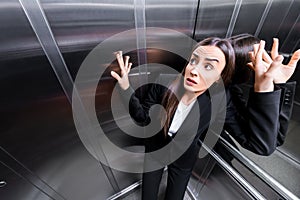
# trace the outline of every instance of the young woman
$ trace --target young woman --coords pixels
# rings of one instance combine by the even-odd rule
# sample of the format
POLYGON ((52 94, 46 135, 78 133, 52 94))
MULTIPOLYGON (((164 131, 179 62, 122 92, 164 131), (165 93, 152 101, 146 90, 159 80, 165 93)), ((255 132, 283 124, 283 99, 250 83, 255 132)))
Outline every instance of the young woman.
MULTIPOLYGON (((231 95, 234 103, 237 107, 237 109, 245 109, 245 105, 247 104, 247 94, 250 88, 253 87, 255 76, 255 70, 251 62, 253 58, 252 52, 257 50, 260 40, 256 37, 250 34, 241 34, 231 37, 230 39, 235 52, 236 59, 235 66, 235 72, 234 72, 231 90, 231 95)), ((297 62, 299 61, 300 57, 300 50, 296 50, 292 55, 290 61, 286 65, 282 64, 277 66, 277 69, 273 70, 274 84, 274 88, 281 88, 281 95, 279 123, 280 126, 278 130, 277 143, 277 147, 283 144, 288 128, 288 123, 290 119, 292 111, 294 95, 296 84, 296 82, 287 82, 293 74, 297 66, 297 62)), ((270 66, 273 61, 277 59, 281 62, 283 61, 283 57, 278 54, 279 40, 276 38, 274 38, 272 48, 269 56, 266 52, 263 53, 265 70, 268 70, 267 66, 270 66)))
MULTIPOLYGON (((242 110, 247 109, 248 95, 250 90, 253 88, 255 79, 255 70, 252 64, 251 52, 256 51, 260 42, 260 39, 248 33, 236 35, 229 38, 234 49, 235 55, 235 70, 232 77, 232 81, 228 90, 230 91, 231 97, 236 109, 243 113, 242 110)), ((296 82, 287 82, 293 74, 300 58, 300 50, 296 50, 293 54, 290 60, 286 65, 282 64, 277 66, 277 69, 272 71, 274 78, 274 87, 281 90, 279 121, 279 125, 276 142, 276 146, 282 145, 285 139, 288 130, 288 126, 292 112, 293 102, 296 84, 296 82)), ((270 56, 265 52, 263 52, 265 70, 268 70, 272 63, 277 57, 280 61, 284 58, 278 54, 279 40, 274 37, 270 55, 270 56)), ((221 145, 218 143, 214 146, 214 150, 225 160, 229 163, 233 158, 231 154, 221 145)), ((237 148, 234 143, 228 135, 222 132, 221 136, 237 148)), ((241 145, 244 141, 239 137, 234 137, 241 145)), ((270 149, 270 151, 264 155, 272 154, 276 147, 270 149)), ((258 152, 254 149, 247 149, 254 153, 260 154, 263 152, 258 152)))
MULTIPOLYGON (((168 88, 155 85, 149 89, 146 99, 142 102, 135 96, 128 79, 128 73, 130 72, 131 64, 128 56, 123 60, 122 52, 116 53, 117 60, 121 69, 121 76, 112 71, 111 74, 118 82, 121 89, 122 96, 130 99, 130 115, 138 122, 144 122, 149 123, 149 110, 153 104, 160 104, 164 106, 166 110, 166 116, 163 118, 165 122, 161 131, 152 137, 148 138, 145 146, 146 152, 151 152, 161 148, 165 145, 169 143, 179 130, 185 128, 186 134, 189 130, 187 124, 191 124, 195 123, 193 118, 189 116, 193 113, 195 106, 199 106, 200 114, 200 120, 197 126, 197 132, 194 138, 186 138, 192 140, 186 151, 176 160, 168 165, 168 177, 165 198, 170 200, 183 199, 184 193, 200 148, 198 144, 198 139, 204 137, 210 124, 211 116, 211 99, 213 94, 209 94, 208 90, 218 84, 222 78, 226 89, 229 85, 234 70, 235 58, 234 51, 229 41, 225 39, 215 38, 208 38, 198 43, 193 51, 188 64, 183 70, 182 75, 175 79, 168 88)), ((261 154, 269 154, 276 146, 276 139, 278 130, 279 106, 281 92, 279 88, 274 90, 274 77, 267 72, 263 72, 264 65, 263 61, 264 41, 261 41, 257 50, 253 52, 253 67, 256 73, 255 86, 255 90, 250 93, 247 108, 240 111, 234 106, 230 93, 226 90, 227 107, 224 128, 232 133, 241 143, 246 148, 261 154)), ((143 174, 142 199, 156 200, 158 194, 159 186, 163 172, 163 168, 143 174)), ((275 70, 277 66, 281 65, 281 61, 275 59, 269 68, 275 70)))

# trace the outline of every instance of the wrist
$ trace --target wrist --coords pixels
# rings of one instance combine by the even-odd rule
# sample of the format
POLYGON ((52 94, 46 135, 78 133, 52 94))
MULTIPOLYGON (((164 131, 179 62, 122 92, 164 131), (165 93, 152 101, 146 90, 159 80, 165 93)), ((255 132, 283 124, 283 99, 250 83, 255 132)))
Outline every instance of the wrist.
POLYGON ((285 81, 281 80, 283 81, 280 81, 274 80, 274 84, 284 84, 288 81, 287 80, 285 81))
POLYGON ((129 85, 124 86, 126 85, 120 85, 120 88, 123 90, 127 90, 129 87, 129 85))
POLYGON ((274 91, 274 85, 273 83, 269 84, 271 83, 267 84, 256 84, 255 82, 254 87, 254 92, 261 92, 259 93, 264 92, 270 92, 274 91))
POLYGON ((119 84, 122 90, 127 90, 130 86, 130 84, 128 83, 122 83, 124 84, 119 84))
POLYGON ((123 90, 127 90, 130 86, 131 85, 126 85, 128 86, 122 87, 123 90))

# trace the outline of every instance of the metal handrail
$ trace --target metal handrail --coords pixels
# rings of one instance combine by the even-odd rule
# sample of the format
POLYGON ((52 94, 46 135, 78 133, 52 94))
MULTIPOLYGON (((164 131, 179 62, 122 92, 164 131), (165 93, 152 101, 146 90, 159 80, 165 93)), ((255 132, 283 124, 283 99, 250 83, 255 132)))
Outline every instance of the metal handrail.
MULTIPOLYGON (((205 150, 209 152, 212 157, 220 164, 222 168, 234 178, 250 195, 256 199, 262 200, 266 200, 266 198, 261 194, 249 183, 233 168, 216 153, 204 144, 202 142, 202 147, 206 149, 205 150)), ((121 197, 140 186, 142 182, 141 180, 131 185, 123 190, 108 198, 107 200, 113 200, 117 199, 121 197)), ((196 200, 196 198, 193 194, 193 193, 189 187, 187 187, 187 191, 190 197, 191 197, 196 200)))
MULTIPOLYGON (((291 200, 299 200, 299 198, 272 177, 261 168, 243 154, 227 141, 219 135, 220 139, 220 143, 240 162, 250 170, 273 190, 286 199, 291 200)), ((243 177, 232 167, 219 155, 213 150, 212 150, 200 141, 204 149, 209 152, 210 155, 219 163, 221 167, 237 181, 250 195, 256 199, 263 200, 267 199, 243 177)), ((135 189, 141 185, 141 180, 140 180, 116 194, 107 199, 112 200, 117 199, 135 189)), ((189 187, 187 187, 187 191, 190 197, 196 199, 193 193, 189 187)), ((224 132, 229 135, 231 135, 226 131, 224 132)))
POLYGON ((232 167, 219 155, 213 150, 208 147, 203 143, 199 140, 203 148, 219 163, 221 167, 235 179, 250 195, 256 199, 263 200, 267 199, 258 191, 243 177, 232 167))
POLYGON ((136 189, 136 188, 140 187, 141 183, 142 185, 142 180, 140 180, 136 182, 122 190, 113 195, 106 199, 107 200, 115 200, 120 198, 124 196, 130 192, 136 189))
MULTIPOLYGON (((296 196, 290 191, 271 176, 260 167, 247 157, 243 154, 227 141, 223 138, 220 135, 220 141, 223 146, 239 161, 244 165, 262 180, 270 187, 280 195, 286 199, 293 200, 298 200, 300 199, 296 196)), ((224 132, 230 136, 230 134, 226 131, 224 132)))

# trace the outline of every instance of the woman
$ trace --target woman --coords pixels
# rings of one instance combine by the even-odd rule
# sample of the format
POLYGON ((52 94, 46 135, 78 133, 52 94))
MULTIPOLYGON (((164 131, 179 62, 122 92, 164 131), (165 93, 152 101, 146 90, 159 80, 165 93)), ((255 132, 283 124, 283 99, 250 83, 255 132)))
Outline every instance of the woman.
MULTIPOLYGON (((234 103, 237 107, 237 109, 245 109, 245 105, 247 104, 247 94, 249 90, 253 85, 255 77, 254 71, 255 70, 250 60, 254 58, 251 52, 256 51, 260 40, 256 37, 250 34, 240 34, 230 38, 233 47, 235 52, 236 59, 235 68, 235 72, 234 72, 231 90, 231 94, 234 103)), ((284 64, 278 65, 276 70, 273 70, 274 86, 281 89, 281 95, 279 123, 280 126, 278 130, 277 143, 277 147, 283 144, 288 128, 288 123, 291 116, 296 82, 287 82, 291 77, 296 69, 297 63, 300 58, 300 50, 296 50, 293 54, 289 62, 285 66, 284 64)), ((264 66, 270 66, 273 60, 277 59, 281 62, 283 61, 283 57, 278 54, 279 41, 276 37, 273 40, 273 45, 269 56, 266 52, 263 53, 264 61, 264 66)), ((268 68, 264 69, 267 70, 268 68)))
MULTIPOLYGON (((210 124, 211 112, 211 103, 208 89, 219 83, 222 77, 225 87, 229 86, 234 68, 235 58, 234 51, 229 41, 225 39, 213 38, 208 38, 198 43, 194 49, 187 65, 180 76, 170 85, 168 89, 157 85, 151 87, 146 98, 142 104, 135 95, 130 96, 133 92, 128 79, 128 75, 131 65, 127 56, 124 61, 120 51, 116 56, 121 69, 121 76, 112 71, 111 74, 118 82, 123 96, 130 99, 130 115, 138 122, 142 122, 149 123, 149 110, 153 104, 162 104, 166 110, 166 117, 161 120, 166 122, 161 131, 154 136, 148 139, 145 145, 146 152, 155 151, 170 142, 178 130, 190 121, 182 119, 188 118, 197 104, 200 109, 200 121, 198 125, 197 134, 192 140, 191 144, 183 154, 175 161, 168 165, 168 178, 165 199, 183 199, 184 193, 200 148, 198 144, 199 138, 203 138, 210 124), (180 97, 178 99, 175 94, 180 97)), ((252 150, 261 154, 267 154, 276 147, 276 135, 278 126, 280 90, 274 90, 273 82, 274 78, 263 73, 258 73, 255 85, 255 90, 249 96, 248 109, 241 112, 237 110, 233 104, 229 93, 226 89, 227 100, 226 115, 224 127, 242 141, 242 145, 248 149, 252 150)), ((163 167, 161 169, 143 174, 142 199, 147 200, 152 200, 157 199, 158 190, 163 171, 163 167)), ((254 56, 253 65, 256 71, 263 67, 262 63, 265 41, 261 41, 257 51, 253 52, 254 56)), ((275 60, 271 67, 281 65, 280 61, 275 60)))
MULTIPOLYGON (((245 33, 243 34, 236 35, 229 38, 234 49, 235 55, 235 69, 229 89, 234 104, 239 111, 247 109, 246 105, 247 105, 249 91, 254 87, 255 70, 251 62, 251 52, 256 51, 261 40, 250 34, 245 33)), ((293 74, 296 68, 298 60, 300 59, 300 50, 296 50, 293 54, 288 64, 285 65, 281 64, 274 72, 274 87, 281 89, 281 96, 279 118, 279 125, 276 142, 276 146, 282 145, 288 130, 288 126, 292 111, 294 95, 296 84, 296 82, 287 82, 293 74)), ((284 58, 278 55, 279 40, 274 37, 271 52, 271 57, 265 52, 263 53, 265 69, 271 65, 272 61, 276 59, 277 56, 280 61, 284 58)), ((214 147, 214 150, 225 160, 229 163, 233 158, 231 154, 218 142, 214 147)), ((221 136, 237 148, 235 144, 225 132, 222 132, 221 136)), ((240 137, 236 137, 232 135, 241 145, 244 141, 240 137)), ((270 155, 275 149, 275 145, 274 148, 264 155, 270 155)), ((255 153, 262 154, 254 149, 247 149, 255 153)))

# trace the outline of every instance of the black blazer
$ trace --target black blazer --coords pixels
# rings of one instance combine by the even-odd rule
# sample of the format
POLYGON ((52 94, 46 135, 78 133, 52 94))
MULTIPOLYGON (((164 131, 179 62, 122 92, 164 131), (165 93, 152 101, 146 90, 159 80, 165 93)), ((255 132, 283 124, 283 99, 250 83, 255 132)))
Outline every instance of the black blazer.
MULTIPOLYGON (((281 85, 281 87, 276 87, 276 91, 264 93, 256 93, 250 90, 249 95, 246 101, 243 95, 243 91, 236 86, 231 86, 226 89, 226 96, 219 93, 213 94, 221 102, 226 100, 226 114, 224 127, 239 143, 243 147, 257 154, 264 155, 270 155, 276 148, 276 146, 283 143, 287 130, 288 121, 290 117, 292 102, 291 97, 288 105, 284 99, 287 93, 292 96, 294 90, 285 86, 281 85)), ((167 89, 160 85, 154 83, 149 89, 145 98, 142 103, 136 96, 134 91, 131 87, 124 91, 121 90, 122 96, 126 101, 130 102, 129 107, 130 114, 135 121, 140 124, 147 124, 150 122, 149 111, 152 105, 162 103, 162 99, 167 89)), ((212 136, 205 134, 208 128, 211 120, 218 125, 218 115, 212 118, 211 111, 211 97, 210 99, 207 91, 197 98, 198 106, 206 111, 201 113, 200 120, 197 129, 197 133, 193 140, 192 145, 197 143, 199 138, 203 140, 207 137, 212 136)), ((148 150, 152 151, 162 147, 166 140, 161 130, 159 133, 149 139, 148 146, 148 150)), ((193 121, 189 114, 180 128, 189 127, 193 121)), ((160 76, 161 80, 167 78, 160 76)), ((222 111, 220 107, 220 112, 222 111)))
MULTIPOLYGON (((293 106, 293 102, 295 93, 296 83, 294 80, 293 82, 289 82, 281 84, 275 84, 275 88, 281 90, 281 94, 279 108, 279 126, 277 136, 277 146, 281 146, 284 142, 288 129, 289 120, 290 120, 292 112, 293 106)), ((247 83, 245 84, 240 84, 232 86, 230 92, 234 103, 238 110, 245 109, 246 109, 249 97, 249 92, 252 88, 252 84, 247 83)))

